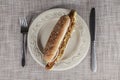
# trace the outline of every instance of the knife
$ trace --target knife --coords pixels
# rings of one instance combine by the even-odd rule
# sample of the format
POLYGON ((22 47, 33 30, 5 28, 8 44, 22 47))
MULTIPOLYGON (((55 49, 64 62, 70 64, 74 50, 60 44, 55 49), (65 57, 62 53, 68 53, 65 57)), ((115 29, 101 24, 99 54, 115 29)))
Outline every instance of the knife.
POLYGON ((90 29, 91 41, 91 68, 93 72, 96 72, 97 70, 97 63, 96 59, 95 46, 95 8, 92 8, 90 14, 90 20, 89 25, 90 23, 89 27, 90 25, 90 29))

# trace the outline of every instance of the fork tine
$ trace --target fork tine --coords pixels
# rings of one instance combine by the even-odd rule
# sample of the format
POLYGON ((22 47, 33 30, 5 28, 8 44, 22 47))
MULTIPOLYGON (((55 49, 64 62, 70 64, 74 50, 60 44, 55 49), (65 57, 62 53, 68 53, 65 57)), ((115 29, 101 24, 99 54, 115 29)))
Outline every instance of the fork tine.
POLYGON ((24 23, 26 27, 27 25, 27 21, 25 17, 24 18, 24 23))
POLYGON ((20 24, 22 27, 24 23, 24 22, 22 18, 19 18, 20 24))
POLYGON ((25 22, 24 18, 22 19, 23 25, 25 28, 25 22))
POLYGON ((27 19, 25 19, 26 23, 26 26, 28 26, 27 19))
POLYGON ((24 19, 23 17, 23 22, 25 28, 26 26, 25 17, 24 19))
POLYGON ((19 22, 21 26, 27 27, 28 26, 27 21, 27 20, 24 16, 23 18, 19 18, 19 22))
POLYGON ((25 18, 22 18, 22 23, 25 28, 26 26, 25 18))

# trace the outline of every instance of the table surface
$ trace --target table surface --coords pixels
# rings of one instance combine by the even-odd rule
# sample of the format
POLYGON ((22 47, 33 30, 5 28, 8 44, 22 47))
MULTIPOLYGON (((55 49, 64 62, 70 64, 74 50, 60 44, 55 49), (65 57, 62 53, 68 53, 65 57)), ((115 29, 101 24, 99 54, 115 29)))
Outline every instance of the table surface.
POLYGON ((120 0, 0 0, 0 80, 120 80, 120 0), (55 7, 59 7, 71 9, 76 9, 82 18, 86 21, 87 25, 89 25, 89 15, 91 7, 95 7, 96 9, 96 50, 98 66, 98 71, 95 73, 92 72, 90 68, 90 62, 91 56, 90 58, 90 53, 89 51, 86 57, 82 62, 82 63, 77 66, 76 67, 66 71, 55 72, 53 71, 47 71, 45 70, 33 60, 28 51, 26 59, 26 64, 25 68, 21 67, 22 44, 22 35, 20 32, 20 26, 18 22, 18 18, 24 16, 31 16, 32 14, 39 13, 39 14, 44 11, 55 7))

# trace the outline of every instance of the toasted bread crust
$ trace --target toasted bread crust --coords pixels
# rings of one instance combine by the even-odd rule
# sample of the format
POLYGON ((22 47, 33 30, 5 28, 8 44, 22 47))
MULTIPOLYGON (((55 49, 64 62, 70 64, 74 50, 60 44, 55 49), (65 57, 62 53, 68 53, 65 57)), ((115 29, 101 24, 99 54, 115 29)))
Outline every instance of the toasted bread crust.
POLYGON ((58 61, 59 61, 63 54, 69 39, 70 39, 70 37, 72 34, 72 32, 75 26, 76 18, 76 14, 77 14, 75 10, 70 10, 72 11, 68 14, 70 18, 70 24, 68 29, 64 37, 60 46, 59 47, 59 52, 56 58, 51 62, 47 63, 46 68, 46 69, 50 69, 49 70, 53 68, 54 64, 58 61))
POLYGON ((53 29, 47 42, 44 50, 44 60, 47 62, 45 63, 50 62, 55 58, 55 57, 59 47, 64 37, 64 36, 66 33, 70 23, 70 17, 66 15, 63 16, 59 19, 57 23, 53 29))

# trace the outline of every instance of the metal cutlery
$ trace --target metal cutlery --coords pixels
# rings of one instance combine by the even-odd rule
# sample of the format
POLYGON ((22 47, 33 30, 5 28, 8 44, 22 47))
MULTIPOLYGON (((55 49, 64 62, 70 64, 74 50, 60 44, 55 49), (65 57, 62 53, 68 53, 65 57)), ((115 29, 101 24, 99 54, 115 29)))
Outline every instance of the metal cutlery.
POLYGON ((27 51, 27 37, 28 27, 27 20, 24 16, 24 18, 19 18, 19 22, 21 27, 21 32, 23 35, 23 46, 22 59, 21 63, 24 68, 26 62, 25 59, 25 54, 27 51))
POLYGON ((90 28, 91 42, 91 68, 93 72, 96 72, 97 70, 97 63, 96 59, 95 46, 95 8, 92 8, 90 14, 90 20, 89 25, 90 23, 90 28))

